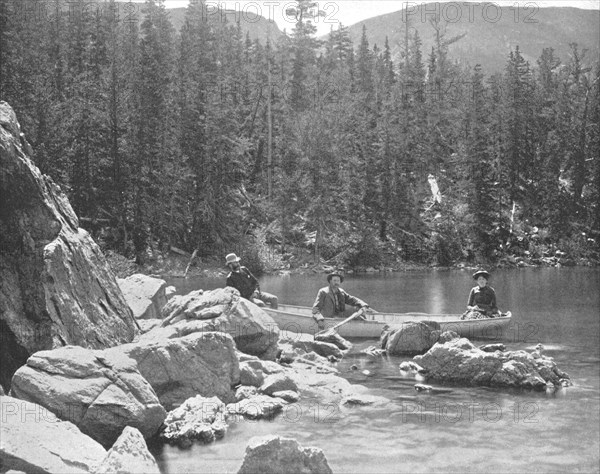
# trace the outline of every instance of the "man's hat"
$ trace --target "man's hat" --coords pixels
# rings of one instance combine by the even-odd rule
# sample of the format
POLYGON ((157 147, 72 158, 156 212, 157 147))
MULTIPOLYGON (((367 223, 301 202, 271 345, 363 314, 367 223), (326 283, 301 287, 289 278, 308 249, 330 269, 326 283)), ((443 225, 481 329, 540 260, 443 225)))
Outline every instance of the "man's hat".
POLYGON ((472 275, 472 276, 474 280, 476 280, 481 276, 482 276, 487 280, 489 280, 490 276, 489 272, 488 272, 484 270, 479 270, 472 275))
POLYGON ((331 272, 327 277, 327 281, 330 282, 333 277, 339 277, 341 282, 345 281, 344 280, 344 276, 337 272, 331 272))
POLYGON ((240 258, 235 255, 237 254, 233 253, 231 253, 226 256, 226 265, 229 265, 230 263, 239 262, 240 260, 240 258))

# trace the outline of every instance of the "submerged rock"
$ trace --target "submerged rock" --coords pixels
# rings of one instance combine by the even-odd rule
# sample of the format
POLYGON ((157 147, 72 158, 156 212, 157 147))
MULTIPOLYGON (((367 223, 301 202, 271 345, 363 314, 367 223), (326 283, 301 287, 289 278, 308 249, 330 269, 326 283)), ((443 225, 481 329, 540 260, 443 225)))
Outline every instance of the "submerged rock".
POLYGON ((294 439, 271 435, 264 437, 250 439, 243 462, 237 474, 282 474, 286 473, 319 474, 332 474, 322 449, 313 447, 303 447, 294 439))
POLYGON ((389 399, 383 397, 371 395, 364 393, 353 393, 344 397, 341 401, 341 405, 346 406, 363 406, 384 405, 389 403, 389 399))
POLYGON ((209 443, 221 438, 225 435, 228 426, 227 421, 228 415, 225 404, 216 397, 205 398, 199 395, 185 401, 182 405, 168 413, 160 433, 160 437, 170 443, 185 448, 190 447, 194 442, 209 443))
POLYGON ((249 419, 256 419, 271 418, 281 412, 288 403, 283 399, 262 394, 258 394, 241 400, 239 402, 233 403, 227 405, 227 412, 229 416, 239 415, 249 419))
POLYGON ((443 344, 437 343, 426 354, 414 357, 415 362, 423 368, 428 379, 473 385, 502 386, 527 388, 537 390, 545 390, 547 381, 553 384, 560 384, 560 379, 569 379, 569 375, 560 370, 551 358, 540 355, 536 358, 531 354, 524 351, 487 352, 475 347, 466 337, 449 341, 443 344))
POLYGON ((352 348, 352 343, 341 336, 333 330, 329 330, 324 332, 323 334, 318 334, 318 333, 314 335, 314 340, 318 342, 324 343, 331 344, 337 347, 342 351, 346 351, 352 348))
POLYGON ((404 361, 400 363, 399 368, 400 371, 411 372, 415 372, 417 373, 423 370, 419 365, 412 361, 404 361))
POLYGON ((2 211, 0 215, 0 311, 0 332, 2 339, 0 346, 0 383, 8 391, 12 376, 31 354, 71 344, 97 349, 110 347, 133 340, 137 332, 137 325, 112 272, 103 254, 87 232, 79 227, 79 221, 66 197, 59 188, 48 176, 42 175, 29 156, 28 144, 21 136, 19 124, 11 107, 5 102, 0 102, 0 188, 2 211))

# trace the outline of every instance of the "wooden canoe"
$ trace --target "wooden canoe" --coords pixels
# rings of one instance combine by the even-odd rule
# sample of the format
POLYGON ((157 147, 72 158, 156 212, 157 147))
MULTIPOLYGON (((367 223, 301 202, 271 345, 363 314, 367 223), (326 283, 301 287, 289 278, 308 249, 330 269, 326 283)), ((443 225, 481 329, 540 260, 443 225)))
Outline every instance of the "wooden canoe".
MULTIPOLYGON (((461 314, 396 313, 374 313, 366 315, 367 320, 355 319, 337 329, 338 334, 346 338, 378 338, 386 325, 392 328, 400 327, 404 323, 420 321, 435 321, 439 323, 443 331, 450 330, 455 332, 464 337, 473 338, 499 339, 502 335, 502 329, 508 326, 511 320, 512 313, 508 312, 501 317, 471 320, 460 320, 461 314)), ((280 304, 277 310, 266 307, 262 307, 275 321, 282 332, 314 334, 320 330, 312 316, 312 308, 306 307, 280 304)), ((330 318, 325 318, 325 329, 329 329, 342 319, 330 318)))

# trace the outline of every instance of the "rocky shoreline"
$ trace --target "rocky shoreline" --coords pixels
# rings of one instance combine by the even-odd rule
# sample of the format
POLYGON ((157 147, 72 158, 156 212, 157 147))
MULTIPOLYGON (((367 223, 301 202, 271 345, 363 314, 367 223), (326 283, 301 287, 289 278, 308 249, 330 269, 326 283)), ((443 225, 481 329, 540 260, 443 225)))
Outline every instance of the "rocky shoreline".
MULTIPOLYGON (((145 443, 152 438, 187 448, 196 442, 211 442, 226 436, 228 425, 238 419, 258 419, 280 416, 306 398, 349 407, 384 404, 388 400, 369 395, 365 387, 354 385, 340 375, 336 365, 351 347, 347 343, 314 341, 313 336, 283 332, 267 313, 229 288, 178 295, 165 281, 131 271, 130 262, 120 261, 127 279, 116 280, 112 255, 108 260, 88 233, 79 227, 79 220, 61 190, 33 164, 28 155, 29 146, 9 105, 0 101, 0 165, 8 178, 0 180, 2 196, 7 196, 0 218, 0 240, 0 317, 0 403, 2 419, 0 426, 0 471, 69 473, 160 472, 145 443)), ((491 353, 449 333, 441 333, 433 324, 408 325, 389 333, 368 354, 373 357, 389 354, 423 354, 407 367, 434 380, 542 390, 561 390, 569 378, 541 353, 507 353, 497 348, 491 353), (457 367, 450 374, 443 369, 457 367)), ((250 441, 239 472, 301 472, 332 473, 324 453, 317 447, 302 447, 293 439, 274 437, 250 441)), ((224 275, 219 263, 206 262, 196 268, 203 275, 224 275)), ((184 260, 145 270, 179 272, 184 260)), ((329 266, 302 267, 302 271, 326 272, 329 266)), ((430 390, 419 383, 415 390, 430 390)), ((393 271, 385 268, 365 271, 393 271)))
MULTIPOLYGON (((120 278, 125 278, 133 274, 140 273, 151 276, 168 279, 183 278, 214 278, 225 277, 229 271, 217 258, 206 259, 202 261, 197 260, 189 266, 191 255, 171 252, 166 254, 157 255, 145 265, 138 265, 124 257, 112 251, 107 251, 107 259, 114 273, 120 278)), ((596 267, 600 265, 600 261, 589 258, 571 258, 561 251, 556 251, 554 255, 549 254, 538 258, 526 256, 508 256, 501 259, 495 264, 484 264, 488 268, 509 268, 552 267, 556 268, 577 266, 596 267)), ((481 267, 476 263, 459 262, 450 266, 433 265, 410 262, 397 262, 391 265, 375 267, 344 268, 346 274, 367 274, 405 272, 429 270, 444 271, 460 269, 465 270, 474 270, 481 267)), ((312 263, 306 263, 296 266, 288 266, 264 272, 269 275, 282 275, 327 273, 340 268, 323 262, 318 264, 312 263)))
MULTIPOLYGON (((226 288, 167 297, 167 283, 141 274, 118 282, 142 329, 132 342, 101 350, 69 346, 34 353, 13 376, 9 396, 1 396, 3 418, 10 420, 1 428, 15 440, 37 439, 37 449, 30 450, 17 441, 2 444, 1 455, 4 463, 14 470, 57 472, 159 472, 156 462, 147 449, 146 440, 153 439, 185 449, 196 443, 210 443, 226 437, 230 425, 246 419, 258 420, 297 413, 306 398, 330 406, 382 406, 390 400, 370 395, 367 389, 342 377, 336 366, 352 346, 317 341, 310 335, 284 332, 260 307, 240 297, 236 289, 226 288), (90 446, 80 460, 72 450, 73 446, 90 446), (28 421, 27 413, 43 414, 28 421), (55 439, 72 440, 63 445, 55 439), (40 425, 39 417, 50 423, 40 425)), ((368 356, 408 355, 416 357, 399 365, 399 374, 413 373, 416 380, 494 386, 538 391, 559 390, 572 382, 539 347, 534 352, 506 351, 502 344, 475 347, 470 341, 451 332, 441 332, 437 324, 410 323, 382 335, 379 347, 366 349, 368 356)), ((262 439, 251 439, 239 472, 255 472, 258 465, 264 473, 275 473, 282 463, 316 473, 331 473, 325 454, 318 447, 301 447, 296 440, 273 436, 262 439)), ((415 390, 433 392, 445 389, 415 382, 415 390)))
MULTIPOLYGON (((236 290, 228 288, 208 292, 196 291, 184 296, 174 296, 159 312, 161 319, 146 319, 145 329, 132 342, 101 350, 70 346, 35 352, 12 378, 9 395, 1 398, 3 417, 9 421, 1 427, 12 443, 2 443, 1 453, 3 465, 15 470, 56 472, 159 472, 144 440, 155 437, 183 448, 190 447, 194 442, 207 443, 224 437, 229 424, 247 418, 254 420, 276 416, 306 396, 328 403, 341 403, 344 398, 360 399, 363 387, 352 385, 338 374, 335 364, 345 353, 333 344, 315 341, 308 335, 282 335, 270 317, 254 304, 241 298, 236 290), (79 459, 72 446, 89 446, 79 459), (36 449, 27 449, 29 437, 37 439, 36 449), (43 414, 29 420, 27 413, 43 414), (141 461, 140 470, 134 469, 136 460, 141 461), (57 439, 71 440, 63 446, 57 439)), ((312 466, 308 472, 331 472, 323 453, 317 448, 302 448, 295 441, 276 437, 253 443, 239 472, 246 472, 270 451, 280 459, 283 453, 299 466, 312 466)), ((150 285, 163 295, 149 297, 148 308, 165 299, 165 286, 143 277, 134 279, 141 286, 150 285)), ((126 294, 129 302, 133 295, 149 294, 141 290, 126 294)), ((148 310, 143 316, 155 314, 148 310)))

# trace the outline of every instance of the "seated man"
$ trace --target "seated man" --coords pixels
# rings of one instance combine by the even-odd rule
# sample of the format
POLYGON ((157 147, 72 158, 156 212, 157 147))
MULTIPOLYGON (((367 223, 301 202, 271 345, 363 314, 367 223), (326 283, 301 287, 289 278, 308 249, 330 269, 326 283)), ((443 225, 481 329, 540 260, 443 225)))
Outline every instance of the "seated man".
POLYGON ((318 326, 321 331, 325 327, 324 318, 342 318, 346 309, 346 304, 360 308, 368 308, 367 303, 345 292, 340 286, 344 279, 341 274, 335 272, 328 275, 327 279, 329 286, 320 289, 318 293, 312 309, 313 318, 317 321, 318 326))
POLYGON ((272 309, 277 309, 278 305, 278 300, 277 296, 264 292, 260 291, 258 280, 254 276, 246 267, 240 265, 240 258, 233 253, 226 255, 226 265, 232 270, 227 277, 226 286, 234 287, 239 291, 242 297, 256 303, 255 299, 259 300, 270 305, 272 309))

